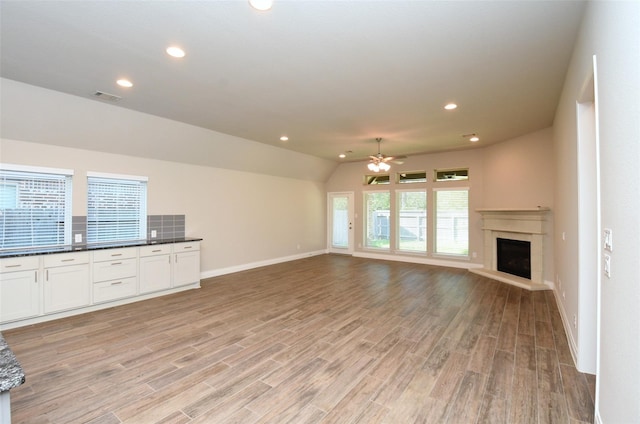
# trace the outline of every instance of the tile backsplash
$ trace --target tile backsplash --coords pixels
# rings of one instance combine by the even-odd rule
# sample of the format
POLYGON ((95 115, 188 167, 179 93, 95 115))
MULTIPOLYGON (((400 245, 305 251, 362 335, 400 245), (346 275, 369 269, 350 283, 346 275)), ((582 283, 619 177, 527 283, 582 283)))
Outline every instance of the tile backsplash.
MULTIPOLYGON (((185 215, 147 215, 147 239, 165 239, 184 238, 185 234, 185 215), (152 231, 155 231, 155 237, 152 237, 152 231)), ((77 245, 86 244, 87 228, 87 216, 72 216, 72 244, 77 245)))

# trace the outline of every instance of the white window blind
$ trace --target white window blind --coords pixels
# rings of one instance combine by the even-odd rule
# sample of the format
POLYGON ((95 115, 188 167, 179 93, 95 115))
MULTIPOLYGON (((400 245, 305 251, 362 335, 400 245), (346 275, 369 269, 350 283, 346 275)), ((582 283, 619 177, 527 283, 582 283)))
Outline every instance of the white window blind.
POLYGON ((137 240, 146 238, 146 216, 147 212, 146 203, 147 183, 146 178, 134 177, 109 177, 88 175, 87 239, 88 243, 137 240))
POLYGON ((71 237, 71 198, 72 171, 62 170, 50 171, 46 168, 36 168, 6 165, 2 165, 0 169, 0 249, 8 249, 38 247, 48 247, 69 244, 71 237))
POLYGON ((469 192, 467 188, 462 189, 440 190, 435 190, 436 218, 436 244, 435 253, 442 254, 467 256, 469 251, 469 192))

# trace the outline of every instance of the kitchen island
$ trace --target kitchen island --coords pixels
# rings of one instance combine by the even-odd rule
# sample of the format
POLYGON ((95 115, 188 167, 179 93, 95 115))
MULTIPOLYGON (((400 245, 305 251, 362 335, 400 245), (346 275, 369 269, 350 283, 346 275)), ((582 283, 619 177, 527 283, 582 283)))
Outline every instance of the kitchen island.
POLYGON ((20 364, 6 342, 0 332, 0 424, 11 424, 10 390, 21 385, 25 382, 25 374, 20 364))

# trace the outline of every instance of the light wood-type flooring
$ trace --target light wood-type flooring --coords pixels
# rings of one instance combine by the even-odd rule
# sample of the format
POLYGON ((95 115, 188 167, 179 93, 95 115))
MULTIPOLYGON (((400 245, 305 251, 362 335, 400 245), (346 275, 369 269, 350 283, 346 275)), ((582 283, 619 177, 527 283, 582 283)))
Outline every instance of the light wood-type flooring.
POLYGON ((279 423, 593 423, 595 378, 576 371, 552 292, 530 292, 457 269, 329 255, 323 255, 204 280, 202 288, 88 314, 2 332, 26 371, 27 383, 11 391, 14 424, 19 423, 279 423))

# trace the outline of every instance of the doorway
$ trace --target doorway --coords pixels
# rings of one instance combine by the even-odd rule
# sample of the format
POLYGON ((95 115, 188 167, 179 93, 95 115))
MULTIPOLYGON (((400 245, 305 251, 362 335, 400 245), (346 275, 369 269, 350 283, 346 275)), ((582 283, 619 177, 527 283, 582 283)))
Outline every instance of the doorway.
POLYGON ((328 215, 327 219, 328 237, 328 252, 353 255, 354 245, 354 233, 353 229, 354 217, 354 196, 353 192, 336 192, 332 193, 328 193, 328 215))

